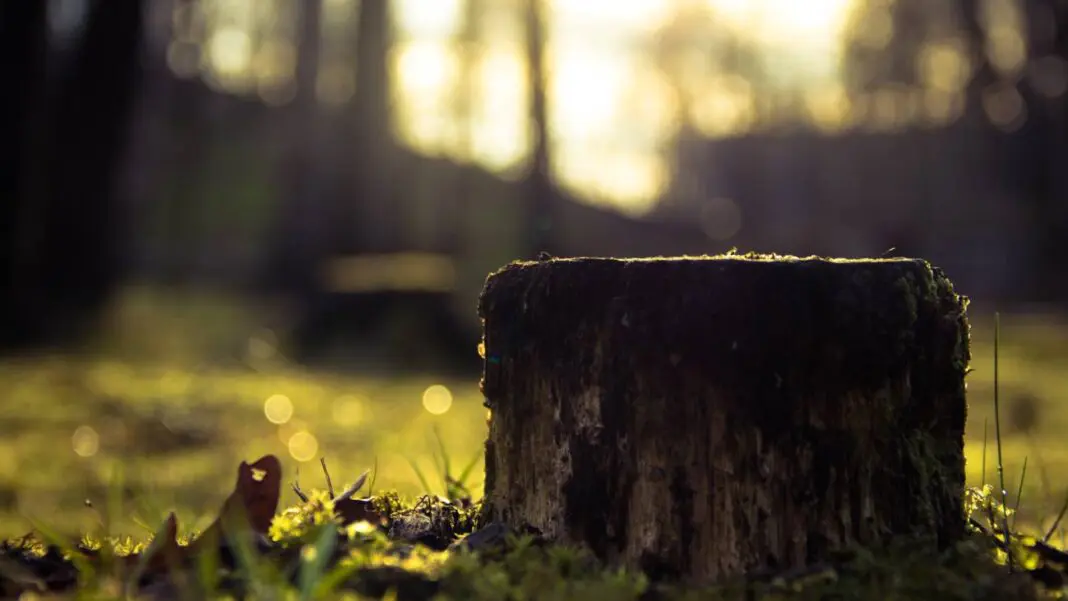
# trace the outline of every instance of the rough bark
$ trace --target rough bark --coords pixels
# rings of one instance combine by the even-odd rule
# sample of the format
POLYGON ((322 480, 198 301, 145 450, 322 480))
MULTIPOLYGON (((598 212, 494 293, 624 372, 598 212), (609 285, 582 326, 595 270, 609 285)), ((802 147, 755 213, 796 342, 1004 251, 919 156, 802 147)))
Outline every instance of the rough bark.
POLYGON ((512 263, 488 278, 479 306, 484 325, 482 389, 491 412, 487 450, 484 519, 535 530, 555 541, 583 544, 603 559, 663 575, 704 582, 757 569, 798 567, 826 558, 831 550, 852 543, 871 544, 899 534, 927 535, 944 545, 964 533, 961 499, 964 482, 963 434, 966 414, 964 379, 969 357, 966 303, 941 271, 918 259, 842 260, 723 256, 640 260, 580 259, 512 263))

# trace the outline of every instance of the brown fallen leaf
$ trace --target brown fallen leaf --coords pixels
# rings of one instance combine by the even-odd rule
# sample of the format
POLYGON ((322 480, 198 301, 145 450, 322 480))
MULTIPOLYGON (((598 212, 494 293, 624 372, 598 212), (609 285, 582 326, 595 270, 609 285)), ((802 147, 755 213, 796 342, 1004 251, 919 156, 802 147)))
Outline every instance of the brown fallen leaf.
POLYGON ((177 544, 177 519, 173 512, 167 516, 163 526, 146 549, 141 554, 127 556, 126 561, 131 568, 141 564, 141 576, 150 575, 158 575, 166 573, 170 568, 182 565, 185 559, 185 549, 177 544))
POLYGON ((239 467, 234 491, 225 501, 216 520, 207 528, 203 534, 190 544, 190 553, 195 555, 206 547, 217 547, 219 541, 239 535, 249 528, 256 534, 266 535, 276 512, 280 497, 282 477, 280 460, 273 455, 266 455, 250 465, 243 461, 239 467))

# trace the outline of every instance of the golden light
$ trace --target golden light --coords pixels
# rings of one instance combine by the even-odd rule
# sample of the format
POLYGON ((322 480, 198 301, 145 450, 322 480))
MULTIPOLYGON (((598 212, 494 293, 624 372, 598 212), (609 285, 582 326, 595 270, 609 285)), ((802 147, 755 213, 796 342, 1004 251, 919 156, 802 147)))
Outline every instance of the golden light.
POLYGON ((331 411, 334 424, 344 428, 350 428, 360 425, 364 419, 364 414, 363 401, 358 397, 354 395, 342 395, 335 399, 332 404, 331 411))
POLYGON ((461 25, 464 5, 463 0, 393 0, 391 10, 396 24, 401 31, 410 35, 439 37, 447 37, 455 33, 461 25))
POLYGON ((487 52, 480 57, 477 65, 478 91, 471 128, 471 158, 494 171, 504 171, 514 167, 528 155, 532 138, 527 118, 528 94, 527 65, 516 49, 511 52, 487 52))
POLYGON ((449 150, 447 143, 450 136, 450 129, 455 127, 450 118, 450 96, 458 78, 458 59, 455 52, 445 44, 433 42, 411 42, 399 45, 392 53, 392 66, 395 77, 396 92, 400 97, 396 105, 396 120, 394 124, 400 137, 416 148, 431 154, 439 154, 449 150))
MULTIPOLYGON (((680 6, 672 0, 545 0, 548 39, 545 60, 554 174, 564 185, 595 204, 606 204, 634 215, 649 209, 670 178, 660 143, 671 138, 680 120, 675 88, 657 80, 628 49, 641 44, 671 21, 680 6), (608 47, 583 32, 595 30, 622 41, 621 49, 608 47), (629 147, 616 153, 604 153, 604 147, 620 149, 621 137, 629 147)), ((392 58, 395 80, 396 131, 401 139, 422 153, 472 161, 499 173, 509 172, 529 156, 532 132, 528 117, 529 85, 523 45, 497 21, 519 22, 521 11, 510 6, 512 17, 493 20, 480 56, 476 57, 470 123, 456 118, 455 97, 462 63, 452 40, 464 20, 461 0, 398 0, 393 6, 400 39, 392 58)), ((843 36, 858 0, 697 0, 704 3, 718 21, 777 60, 771 76, 807 90, 836 83, 843 36)), ((706 136, 742 135, 756 123, 753 91, 742 77, 719 76, 713 81, 699 81, 693 90, 688 117, 706 136)), ((841 129, 852 113, 836 87, 808 98, 813 120, 826 132, 841 129)), ((873 45, 885 44, 894 29, 885 10, 875 24, 864 29, 873 45)))
POLYGON ((981 3, 980 20, 986 32, 986 53, 992 66, 1004 76, 1015 76, 1020 72, 1026 63, 1027 48, 1023 35, 1024 26, 1018 4, 1015 0, 988 0, 981 3))
POLYGON ((398 84, 406 91, 418 95, 412 100, 427 101, 426 95, 443 95, 454 85, 457 74, 458 62, 454 52, 446 45, 433 42, 410 42, 400 46, 394 57, 394 64, 396 71, 398 84))
POLYGON ((216 30, 210 38, 208 46, 208 58, 213 69, 217 73, 225 77, 239 76, 245 74, 250 67, 252 60, 252 41, 247 32, 237 28, 227 27, 216 30))
POLYGON ((288 444, 293 435, 301 431, 308 430, 309 426, 305 421, 298 419, 292 419, 284 424, 279 425, 277 432, 278 440, 283 444, 289 445, 288 444))
POLYGON ((453 397, 451 391, 443 385, 437 384, 428 387, 424 392, 422 396, 422 404, 427 411, 435 415, 441 415, 447 412, 451 407, 453 401, 453 397))
POLYGON ((1027 50, 1025 42, 1018 28, 1000 25, 992 28, 988 35, 988 48, 987 53, 993 66, 1001 73, 1007 75, 1019 73, 1025 65, 1027 50))
POLYGON ((75 453, 80 456, 88 458, 95 455, 99 449, 99 436, 95 429, 86 425, 82 425, 77 428, 72 436, 72 446, 75 453))
POLYGON ((88 373, 88 387, 98 394, 109 396, 122 396, 130 385, 130 383, 134 376, 133 372, 127 365, 112 361, 106 361, 95 364, 88 373))
POLYGON ((775 42, 788 41, 792 45, 811 43, 822 45, 836 43, 838 35, 844 30, 850 11, 857 0, 808 0, 801 2, 794 0, 705 0, 716 16, 723 18, 730 24, 764 42, 775 42))
POLYGON ((577 51, 570 52, 559 48, 550 52, 548 61, 549 83, 547 92, 549 107, 549 129, 554 139, 585 143, 613 130, 617 124, 620 97, 624 91, 628 65, 613 55, 597 56, 588 52, 577 51))
POLYGON ((807 111, 814 124, 825 133, 835 133, 840 131, 846 126, 850 113, 850 104, 848 95, 840 84, 811 91, 805 95, 805 103, 807 111))
POLYGON ((889 45, 894 33, 893 16, 888 6, 866 8, 863 21, 855 22, 852 26, 851 37, 857 43, 872 49, 882 49, 889 45))
POLYGON ((971 67, 962 44, 955 41, 926 44, 920 51, 917 58, 920 78, 925 87, 947 92, 955 92, 963 89, 970 77, 971 67))
POLYGON ((755 118, 754 98, 750 83, 743 78, 735 75, 727 75, 708 80, 703 84, 700 92, 691 104, 691 118, 699 131, 708 136, 716 137, 744 133, 752 124, 755 118))
POLYGON ((318 451, 318 442, 314 435, 304 429, 295 433, 289 438, 288 445, 288 449, 291 456, 298 461, 303 462, 309 461, 315 457, 318 451))
POLYGON ((159 388, 161 396, 179 397, 187 394, 192 384, 192 376, 187 373, 175 370, 167 370, 161 377, 159 381, 159 388))
POLYGON ((264 412, 267 419, 272 423, 280 425, 288 422, 292 417, 294 410, 291 400, 287 396, 280 394, 275 394, 266 399, 264 406, 264 412))
POLYGON ((651 0, 583 0, 579 2, 572 0, 547 0, 549 14, 554 25, 572 24, 577 27, 591 24, 601 27, 637 33, 651 33, 662 27, 671 16, 672 6, 670 2, 651 0))

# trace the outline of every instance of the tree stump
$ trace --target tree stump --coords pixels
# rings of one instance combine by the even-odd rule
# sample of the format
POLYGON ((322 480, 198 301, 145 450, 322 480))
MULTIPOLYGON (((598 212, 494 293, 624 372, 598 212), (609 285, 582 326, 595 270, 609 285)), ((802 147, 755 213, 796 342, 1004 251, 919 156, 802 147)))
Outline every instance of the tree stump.
POLYGON ((849 543, 872 544, 900 535, 918 535, 945 545, 964 534, 962 503, 964 480, 965 373, 970 358, 965 299, 939 269, 915 259, 860 260, 730 255, 726 256, 641 259, 581 258, 512 263, 489 277, 478 306, 484 325, 482 390, 491 414, 487 444, 484 519, 500 521, 514 528, 533 528, 553 541, 583 545, 608 562, 690 581, 708 581, 761 569, 785 569, 810 565, 849 543))

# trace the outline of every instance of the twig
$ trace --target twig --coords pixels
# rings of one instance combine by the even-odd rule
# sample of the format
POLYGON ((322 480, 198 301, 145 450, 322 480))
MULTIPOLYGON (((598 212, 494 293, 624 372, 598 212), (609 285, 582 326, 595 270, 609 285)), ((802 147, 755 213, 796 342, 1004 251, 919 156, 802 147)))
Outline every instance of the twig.
POLYGON ((374 485, 377 477, 378 468, 378 464, 377 455, 374 456, 373 471, 371 476, 371 480, 369 485, 368 496, 373 496, 374 485))
POLYGON ((320 457, 320 463, 324 473, 328 489, 328 492, 331 499, 335 499, 334 491, 331 478, 325 462, 325 457, 320 457))
POLYGON ((297 466, 295 474, 295 478, 291 485, 292 489, 296 495, 300 498, 302 502, 307 503, 308 499, 307 495, 302 491, 299 485, 299 466, 297 466))

